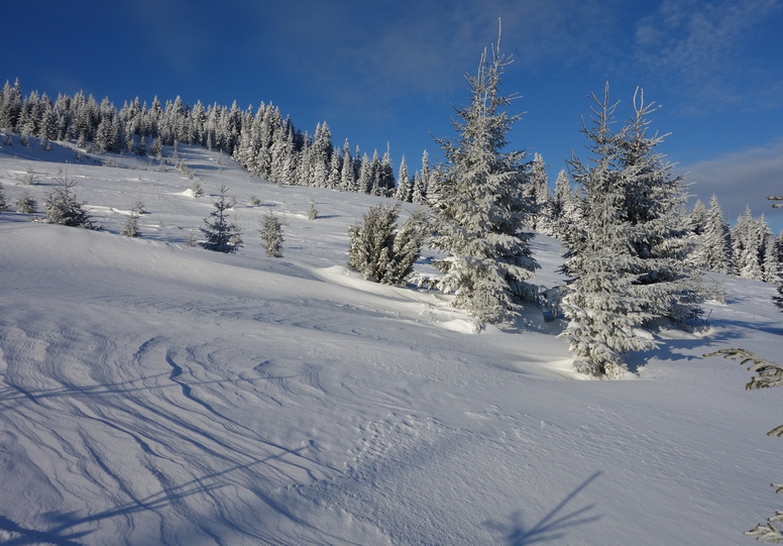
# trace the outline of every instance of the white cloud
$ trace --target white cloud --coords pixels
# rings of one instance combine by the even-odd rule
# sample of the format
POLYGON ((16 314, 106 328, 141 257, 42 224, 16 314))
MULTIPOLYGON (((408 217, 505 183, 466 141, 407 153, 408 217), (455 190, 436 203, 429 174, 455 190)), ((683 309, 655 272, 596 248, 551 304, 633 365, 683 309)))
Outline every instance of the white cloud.
POLYGON ((766 196, 783 194, 783 136, 765 146, 748 149, 724 155, 713 160, 700 162, 678 169, 688 172, 686 180, 695 183, 689 188, 693 194, 707 204, 713 193, 717 196, 726 219, 733 222, 749 205, 755 217, 764 213, 771 227, 776 231, 783 229, 783 209, 773 209, 766 196))

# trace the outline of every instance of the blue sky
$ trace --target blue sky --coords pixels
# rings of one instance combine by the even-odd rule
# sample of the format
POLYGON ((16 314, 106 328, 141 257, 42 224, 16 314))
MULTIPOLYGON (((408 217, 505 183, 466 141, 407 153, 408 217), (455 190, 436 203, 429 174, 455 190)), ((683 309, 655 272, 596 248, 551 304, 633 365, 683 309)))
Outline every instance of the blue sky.
POLYGON ((120 2, 50 0, 34 7, 22 2, 5 3, 0 81, 19 79, 25 94, 35 89, 53 96, 82 90, 100 99, 107 96, 119 107, 131 98, 173 100, 178 94, 187 102, 251 105, 273 102, 303 130, 313 132, 316 124, 327 120, 337 147, 346 139, 369 154, 390 144, 395 169, 404 153, 412 170, 419 168, 423 150, 439 151, 432 137, 451 137, 452 107, 468 100, 464 75, 475 71, 481 51, 496 40, 498 17, 503 19, 503 50, 516 58, 503 79, 503 91, 522 95, 512 108, 526 114, 509 135, 511 148, 543 153, 553 178, 573 151, 584 156, 580 117, 589 115, 589 93, 601 93, 607 80, 621 120, 628 117, 635 87, 644 87, 646 99, 662 105, 652 118, 652 130, 670 134, 661 148, 693 184, 690 191, 706 202, 716 192, 727 217, 732 220, 749 204, 756 216, 764 212, 775 231, 783 230, 783 210, 772 211, 765 197, 783 193, 783 16, 783 0, 491 0, 269 1, 139 0, 120 2))

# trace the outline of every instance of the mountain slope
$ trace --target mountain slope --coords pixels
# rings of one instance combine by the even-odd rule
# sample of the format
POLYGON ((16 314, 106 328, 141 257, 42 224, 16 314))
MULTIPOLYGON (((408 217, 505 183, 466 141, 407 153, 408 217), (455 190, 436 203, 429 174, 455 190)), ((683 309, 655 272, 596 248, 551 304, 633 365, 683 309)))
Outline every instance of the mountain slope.
MULTIPOLYGON (((780 421, 778 392, 744 392, 748 374, 734 362, 700 358, 704 352, 740 345, 774 360, 783 328, 768 285, 725 278, 728 304, 710 304, 708 323, 701 333, 659 332, 660 349, 632 359, 639 373, 621 382, 585 381, 574 373, 556 323, 545 323, 533 308, 512 329, 475 332, 468 316, 448 307, 448 296, 369 283, 347 269, 347 227, 380 199, 308 188, 280 187, 249 178, 229 160, 206 150, 182 147, 178 155, 208 193, 224 182, 240 200, 235 210, 246 244, 237 256, 213 253, 185 244, 212 208, 210 199, 194 199, 188 190, 194 182, 173 166, 128 156, 93 157, 60 147, 46 153, 15 146, 0 149, 0 179, 11 202, 26 189, 41 201, 59 178, 68 177, 105 230, 97 232, 30 222, 27 215, 0 213, 0 480, 0 538, 11 544, 213 544, 747 544, 741 533, 774 510, 776 498, 767 485, 778 478, 780 443, 763 435, 780 421), (255 232, 269 209, 286 218, 284 259, 267 259, 255 232), (140 218, 141 240, 118 236, 129 209, 140 198, 149 212, 140 218), (39 185, 24 189, 20 180, 31 169, 39 185), (312 222, 305 215, 312 198, 321 216, 312 222), (262 200, 262 207, 247 206, 251 194, 262 200)), ((559 251, 556 241, 540 236, 533 247, 544 267, 539 283, 554 285, 559 251)))

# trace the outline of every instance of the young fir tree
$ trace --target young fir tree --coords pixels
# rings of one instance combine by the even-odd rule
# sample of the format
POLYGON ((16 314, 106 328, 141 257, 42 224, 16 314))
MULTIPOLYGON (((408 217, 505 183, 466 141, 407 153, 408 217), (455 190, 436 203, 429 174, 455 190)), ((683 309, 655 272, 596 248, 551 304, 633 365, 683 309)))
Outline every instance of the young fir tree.
POLYGON ((138 222, 139 214, 134 210, 132 210, 124 222, 123 227, 120 234, 126 237, 133 238, 139 237, 140 233, 139 231, 138 222))
POLYGON ((46 220, 48 223, 90 229, 97 229, 91 220, 90 216, 84 207, 85 204, 77 201, 75 194, 72 189, 77 183, 64 178, 54 190, 48 194, 44 206, 46 213, 46 220))
POLYGON ((14 204, 18 212, 26 214, 33 214, 37 212, 38 204, 36 200, 28 191, 24 191, 17 199, 14 204))
POLYGON ((427 231, 423 213, 419 212, 413 214, 398 232, 397 223, 399 215, 399 206, 379 205, 370 209, 360 222, 349 227, 350 244, 349 249, 349 266, 361 273, 366 279, 385 284, 401 285, 405 284, 413 272, 413 266, 420 256, 421 248, 427 231))
POLYGON ((236 224, 232 222, 228 212, 235 204, 235 200, 227 197, 228 188, 223 184, 218 190, 220 194, 218 200, 213 202, 215 208, 208 217, 204 219, 205 226, 199 229, 205 236, 207 240, 200 244, 204 249, 227 253, 235 253, 242 246, 242 242, 239 229, 236 224))
POLYGON ((278 258, 283 257, 283 223, 273 212, 269 212, 264 217, 262 221, 262 227, 259 231, 259 235, 264 243, 265 252, 267 257, 271 257, 278 258))
POLYGON ((652 340, 637 333, 637 327, 653 317, 646 306, 649 290, 636 283, 643 262, 632 249, 634 227, 627 217, 625 206, 627 187, 637 172, 636 167, 623 164, 619 156, 619 147, 624 137, 613 132, 611 126, 616 105, 610 104, 608 83, 602 100, 592 95, 592 126, 583 125, 582 131, 588 141, 587 147, 592 157, 587 165, 575 156, 569 161, 571 176, 578 188, 579 223, 565 233, 564 243, 566 248, 564 270, 568 278, 561 305, 568 324, 562 335, 568 339, 570 349, 575 356, 575 366, 578 371, 595 376, 613 379, 621 377, 626 369, 624 358, 629 351, 647 350, 655 346, 652 340))
POLYGON ((520 299, 530 295, 530 286, 527 282, 539 266, 531 254, 529 243, 534 235, 525 231, 529 217, 534 211, 534 204, 525 194, 528 176, 522 163, 524 151, 503 152, 508 131, 521 116, 508 114, 505 109, 514 97, 500 95, 501 77, 512 58, 500 54, 500 31, 498 44, 491 49, 491 58, 484 50, 476 76, 466 76, 471 94, 469 105, 457 109, 454 124, 457 135, 455 142, 445 139, 439 141, 446 162, 438 177, 437 191, 429 193, 437 234, 433 240, 433 246, 447 253, 447 257, 435 263, 444 276, 438 282, 438 288, 445 292, 455 292, 454 306, 469 311, 478 321, 494 323, 510 319, 515 313, 520 299))

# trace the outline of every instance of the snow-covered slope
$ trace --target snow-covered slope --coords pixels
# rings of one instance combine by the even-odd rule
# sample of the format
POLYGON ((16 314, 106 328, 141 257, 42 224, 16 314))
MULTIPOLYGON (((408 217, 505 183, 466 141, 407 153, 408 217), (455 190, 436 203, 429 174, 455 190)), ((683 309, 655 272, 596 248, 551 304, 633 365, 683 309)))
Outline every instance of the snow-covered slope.
MULTIPOLYGON (((763 433, 782 422, 779 391, 744 392, 749 374, 734 362, 700 357, 706 352, 738 345, 779 360, 783 315, 770 303, 771 285, 724 278, 729 303, 709 305, 706 329, 698 334, 657 334, 661 348, 649 355, 632 357, 639 374, 618 382, 587 381, 575 374, 557 323, 543 323, 539 312, 531 309, 514 328, 475 331, 469 316, 449 308, 448 296, 369 283, 347 269, 348 225, 357 221, 379 198, 307 188, 281 187, 250 178, 227 158, 201 149, 181 147, 177 153, 187 170, 132 156, 94 156, 58 146, 50 152, 41 151, 16 145, 0 149, 0 180, 10 203, 26 190, 40 201, 62 177, 77 181, 77 197, 88 202, 101 232, 31 222, 28 215, 0 212, 0 540, 10 544, 463 544, 708 545, 749 543, 742 533, 773 512, 777 501, 768 483, 781 479, 779 464, 783 443, 763 433), (236 256, 213 253, 185 244, 212 209, 211 199, 191 197, 191 171, 208 193, 224 182, 239 201, 236 211, 246 245, 236 256), (284 259, 266 258, 256 231, 269 209, 285 217, 284 259), (117 234, 137 199, 149 212, 140 218, 141 239, 128 239, 117 234), (314 198, 320 218, 306 219, 310 200, 314 198), (259 208, 247 205, 251 194, 263 201, 259 208), (29 171, 38 185, 21 186, 29 171)), ((544 285, 557 283, 558 243, 541 236, 534 243, 544 285)))

